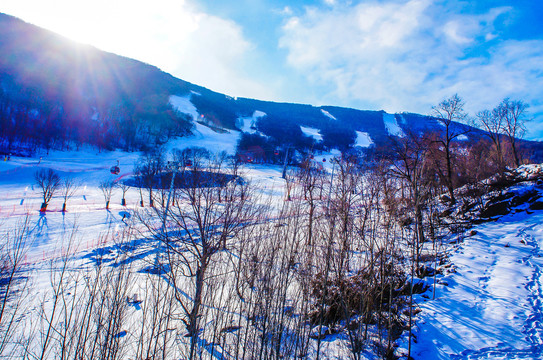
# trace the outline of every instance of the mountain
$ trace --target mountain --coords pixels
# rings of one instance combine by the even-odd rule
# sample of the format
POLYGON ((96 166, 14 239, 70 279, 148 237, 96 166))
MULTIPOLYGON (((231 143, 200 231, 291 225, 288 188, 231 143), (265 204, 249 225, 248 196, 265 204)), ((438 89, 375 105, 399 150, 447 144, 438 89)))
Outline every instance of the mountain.
MULTIPOLYGON (((389 137, 425 131, 442 131, 439 123, 431 117, 414 114, 389 114, 383 111, 368 111, 329 106, 318 107, 307 105, 269 102, 243 98, 233 98, 176 78, 151 65, 76 43, 56 34, 4 14, 0 15, 0 152, 11 152, 15 149, 60 148, 87 143, 106 149, 138 150, 164 143, 171 138, 189 135, 197 121, 217 131, 240 131, 239 150, 245 150, 258 147, 268 159, 280 149, 290 146, 302 151, 338 149, 345 150, 358 146, 363 148, 383 146, 389 137)), ((457 129, 470 131, 461 141, 477 141, 483 136, 482 132, 462 124, 453 124, 457 129)), ((537 142, 523 142, 541 157, 543 147, 537 142)))

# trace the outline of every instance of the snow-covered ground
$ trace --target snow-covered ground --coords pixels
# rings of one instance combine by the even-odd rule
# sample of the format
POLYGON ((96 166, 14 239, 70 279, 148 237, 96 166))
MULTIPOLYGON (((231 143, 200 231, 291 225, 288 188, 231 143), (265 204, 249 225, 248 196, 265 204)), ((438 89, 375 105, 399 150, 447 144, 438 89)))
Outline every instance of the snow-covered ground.
POLYGON ((323 109, 321 109, 322 114, 332 120, 336 120, 338 119, 329 112, 323 109))
POLYGON ((398 123, 394 114, 383 113, 383 119, 385 127, 389 135, 393 136, 404 137, 405 135, 402 130, 398 123))
POLYGON ((368 147, 373 144, 373 142, 371 138, 367 132, 364 132, 356 131, 356 134, 357 136, 355 145, 357 146, 364 147, 368 147))
POLYGON ((202 147, 208 149, 212 149, 213 152, 217 152, 224 151, 230 155, 235 154, 238 140, 241 132, 230 130, 223 132, 217 132, 209 127, 194 121, 193 135, 186 137, 170 140, 167 145, 167 149, 182 149, 190 147, 202 147))
POLYGON ((192 93, 186 96, 180 96, 172 95, 169 100, 171 105, 178 111, 185 114, 189 114, 193 120, 197 120, 199 118, 199 114, 196 108, 190 100, 192 95, 192 93))
POLYGON ((257 110, 249 117, 242 117, 238 118, 238 120, 241 126, 241 130, 244 132, 249 133, 257 133, 256 124, 258 120, 258 119, 263 117, 266 116, 266 113, 257 110))
MULTIPOLYGON (((140 193, 136 188, 130 188, 126 194, 127 206, 121 206, 121 193, 118 188, 114 191, 109 210, 106 210, 104 198, 98 186, 103 180, 118 181, 131 175, 133 167, 139 158, 139 153, 109 152, 100 153, 88 149, 77 152, 52 152, 41 159, 13 157, 8 161, 0 161, 0 238, 4 240, 7 233, 11 233, 27 220, 29 233, 27 237, 32 242, 25 245, 30 247, 23 260, 25 270, 32 276, 32 295, 26 302, 25 309, 36 314, 43 305, 50 314, 52 303, 50 299, 52 268, 66 255, 71 254, 70 271, 91 271, 99 257, 110 261, 119 251, 119 241, 127 241, 122 232, 128 229, 139 235, 130 240, 130 246, 136 246, 137 256, 127 261, 133 262, 133 270, 139 279, 132 291, 141 298, 145 293, 145 284, 141 283, 140 271, 149 264, 157 250, 157 244, 145 227, 138 223, 130 224, 137 211, 149 211, 147 198, 144 193, 145 208, 139 207, 140 193), (67 213, 61 211, 63 200, 58 192, 52 199, 45 214, 40 214, 41 194, 35 183, 34 174, 38 169, 50 168, 58 172, 62 178, 69 177, 74 178, 79 186, 74 196, 68 200, 67 213), (118 161, 122 172, 118 175, 112 175, 108 169, 118 161)), ((284 198, 285 180, 281 178, 282 166, 251 165, 240 170, 243 178, 258 185, 261 192, 256 198, 262 200, 267 205, 274 201, 282 203, 284 198)), ((135 306, 129 308, 127 322, 128 330, 131 323, 141 321, 142 312, 135 306)), ((36 319, 25 318, 30 322, 36 319)), ((26 326, 18 328, 24 330, 26 326)))
MULTIPOLYGON (((455 249, 450 258, 454 271, 439 278, 435 300, 427 299, 433 295, 431 290, 416 297, 422 311, 418 316, 412 355, 416 359, 537 359, 543 357, 543 216, 541 212, 529 214, 523 212, 503 217, 500 221, 474 226, 475 235, 468 237, 455 249)), ((402 347, 407 348, 405 341, 402 347)))
POLYGON ((302 131, 304 135, 314 138, 317 141, 322 141, 323 139, 319 129, 317 129, 309 127, 300 126, 301 130, 302 131))
MULTIPOLYGON (((140 154, 119 151, 111 152, 98 152, 89 150, 67 152, 51 151, 49 155, 33 158, 12 157, 9 161, 0 161, 0 233, 10 231, 28 216, 32 232, 36 239, 26 258, 30 264, 54 257, 59 246, 57 241, 75 226, 78 230, 78 251, 83 251, 98 246, 102 234, 120 232, 126 226, 122 220, 124 214, 134 212, 139 208, 140 194, 136 188, 130 188, 126 195, 127 206, 121 206, 122 192, 118 189, 114 190, 109 210, 105 210, 105 201, 102 193, 98 186, 103 181, 119 181, 132 175, 140 154), (35 184, 34 173, 38 170, 51 168, 63 178, 73 178, 79 187, 67 203, 67 212, 62 212, 63 199, 58 191, 50 202, 45 215, 40 214, 39 210, 42 200, 40 191, 35 184), (109 168, 118 163, 121 170, 120 174, 116 175, 111 174, 109 168)), ((218 151, 234 152, 237 139, 231 134, 219 134, 204 126, 196 123, 196 136, 175 140, 168 144, 168 148, 183 148, 191 146, 201 146, 218 151)), ((284 188, 284 181, 281 177, 282 167, 252 165, 242 171, 247 179, 260 185, 267 195, 282 199, 284 188)))
MULTIPOLYGON (((540 359, 543 351, 543 211, 529 211, 506 216, 495 222, 474 226, 475 234, 466 238, 452 250, 449 260, 454 271, 439 276, 435 300, 431 300, 432 290, 416 296, 417 305, 423 310, 417 315, 412 355, 416 359, 540 359)), ((8 231, 29 216, 29 226, 35 240, 25 260, 38 274, 38 289, 46 289, 48 282, 46 269, 47 261, 63 255, 59 240, 74 227, 78 227, 76 252, 84 259, 96 248, 107 246, 126 226, 122 215, 133 213, 138 207, 140 195, 136 189, 130 189, 127 194, 127 206, 120 205, 121 195, 119 189, 114 193, 110 208, 106 211, 104 200, 98 185, 102 180, 118 180, 131 175, 139 154, 119 152, 99 152, 88 150, 77 152, 52 152, 41 159, 13 157, 10 161, 0 162, 0 232, 8 231), (65 177, 73 177, 81 186, 68 203, 68 213, 61 213, 62 200, 58 195, 53 198, 45 215, 39 215, 40 193, 34 184, 33 173, 40 168, 52 168, 65 177), (121 169, 120 175, 112 175, 108 169, 118 161, 121 169)), ((246 178, 260 185, 262 196, 280 201, 284 198, 285 182, 281 177, 281 166, 251 165, 243 170, 246 178)), ((240 133, 220 134, 198 123, 195 137, 172 143, 168 147, 194 145, 227 150, 235 145, 234 138, 240 133)), ((323 351, 331 358, 344 340, 332 335, 323 344, 323 351)), ((315 160, 323 163, 328 171, 332 170, 331 154, 315 156, 315 160)), ((407 345, 405 335, 399 343, 404 353, 407 345)), ((426 278, 427 283, 432 285, 432 278, 426 278)))
POLYGON ((237 119, 241 132, 237 131, 224 129, 220 132, 216 131, 210 127, 201 124, 197 120, 204 120, 191 101, 192 96, 200 95, 191 91, 191 94, 184 96, 170 96, 170 104, 178 111, 191 116, 194 124, 193 135, 191 136, 169 141, 167 148, 170 149, 176 148, 181 149, 189 147, 202 147, 210 150, 215 153, 223 151, 230 155, 235 154, 237 143, 242 132, 250 133, 259 133, 255 126, 259 118, 266 116, 266 113, 256 110, 250 117, 240 117, 237 119))

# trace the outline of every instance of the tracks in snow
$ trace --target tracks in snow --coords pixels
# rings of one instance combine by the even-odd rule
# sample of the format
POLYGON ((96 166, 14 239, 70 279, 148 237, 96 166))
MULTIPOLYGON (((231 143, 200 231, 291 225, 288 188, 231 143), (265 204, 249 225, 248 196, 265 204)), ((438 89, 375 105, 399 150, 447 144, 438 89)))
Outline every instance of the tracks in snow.
POLYGON ((531 278, 527 283, 525 287, 530 292, 529 299, 533 310, 527 319, 523 331, 527 339, 532 345, 533 355, 543 356, 543 288, 542 284, 543 278, 543 252, 539 242, 529 232, 537 225, 533 224, 520 230, 518 235, 533 249, 530 255, 523 259, 523 262, 533 268, 533 273, 531 278))
MULTIPOLYGON (((538 241, 531 233, 538 224, 536 223, 520 228, 515 239, 522 239, 526 245, 532 248, 530 254, 522 258, 520 263, 531 268, 533 273, 524 286, 528 293, 528 301, 532 308, 526 320, 522 330, 526 340, 531 346, 527 348, 519 349, 508 346, 504 343, 491 347, 487 347, 476 350, 466 350, 458 355, 452 355, 450 359, 536 359, 543 358, 543 254, 543 250, 538 241)), ((479 280, 479 284, 483 293, 487 287, 488 282, 491 278, 491 270, 496 264, 495 260, 488 269, 485 270, 485 274, 479 280)))

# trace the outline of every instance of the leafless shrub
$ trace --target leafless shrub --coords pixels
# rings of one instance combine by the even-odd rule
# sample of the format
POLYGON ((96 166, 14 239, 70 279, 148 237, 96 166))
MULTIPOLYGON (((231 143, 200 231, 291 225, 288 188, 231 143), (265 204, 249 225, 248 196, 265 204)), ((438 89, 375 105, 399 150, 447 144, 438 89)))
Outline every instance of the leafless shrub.
POLYGON ((32 245, 32 239, 29 228, 30 222, 30 217, 26 216, 16 227, 12 232, 8 232, 1 240, 0 267, 0 357, 4 357, 8 358, 15 357, 22 352, 21 345, 25 342, 20 339, 20 332, 22 323, 22 319, 27 310, 27 303, 30 287, 30 274, 25 271, 25 261, 27 253, 32 245))

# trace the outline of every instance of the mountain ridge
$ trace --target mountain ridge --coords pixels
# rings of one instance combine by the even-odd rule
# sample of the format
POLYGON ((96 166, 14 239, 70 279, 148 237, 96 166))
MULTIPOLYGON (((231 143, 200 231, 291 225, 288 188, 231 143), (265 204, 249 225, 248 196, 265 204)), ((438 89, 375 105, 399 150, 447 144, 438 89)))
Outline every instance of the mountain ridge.
MULTIPOLYGON (((87 143, 106 149, 138 150, 165 143, 169 138, 190 135, 196 120, 203 120, 213 126, 232 131, 240 131, 240 143, 251 143, 272 149, 291 145, 305 151, 337 149, 344 151, 354 147, 360 133, 365 133, 374 146, 383 146, 389 136, 401 136, 404 132, 441 131, 438 123, 430 116, 407 113, 389 114, 382 110, 364 110, 328 105, 319 106, 243 98, 234 98, 175 77, 153 65, 81 44, 50 31, 25 22, 12 16, 0 13, 0 86, 0 137, 3 141, 0 151, 9 152, 14 144, 27 144, 31 147, 60 148, 70 143, 87 143), (170 96, 188 97, 201 118, 177 110, 170 102, 170 96), (250 117, 257 111, 265 115, 253 120, 258 133, 248 140, 249 134, 242 131, 241 119, 250 117), (314 128, 323 140, 318 140, 302 131, 302 127, 314 128)), ((470 129, 469 139, 477 141, 483 137, 483 131, 456 122, 455 127, 470 129)), ((542 143, 523 141, 542 153, 542 143)))

